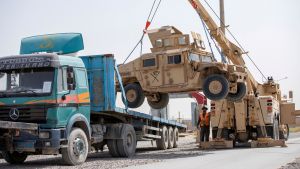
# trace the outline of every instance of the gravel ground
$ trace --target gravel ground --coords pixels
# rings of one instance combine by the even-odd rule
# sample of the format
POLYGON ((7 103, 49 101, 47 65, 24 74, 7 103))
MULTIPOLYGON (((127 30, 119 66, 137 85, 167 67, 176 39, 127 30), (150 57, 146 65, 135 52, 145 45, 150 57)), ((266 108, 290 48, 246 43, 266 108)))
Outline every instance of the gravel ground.
POLYGON ((135 165, 139 165, 157 162, 163 161, 167 159, 180 158, 184 158, 203 155, 208 152, 202 151, 197 148, 197 144, 195 144, 195 138, 192 136, 187 136, 185 137, 179 137, 179 147, 177 148, 166 150, 156 150, 156 145, 154 141, 152 146, 150 141, 143 142, 139 142, 137 151, 136 155, 132 158, 112 158, 109 153, 107 149, 102 152, 96 153, 91 153, 85 163, 79 166, 68 166, 64 165, 61 159, 60 155, 55 156, 51 155, 37 156, 29 156, 23 165, 10 165, 6 163, 3 159, 0 159, 0 169, 12 169, 10 168, 18 169, 34 168, 59 169, 77 168, 100 169, 110 169, 121 168, 135 165))
POLYGON ((298 158, 296 158, 293 162, 286 164, 288 165, 283 166, 280 168, 278 169, 300 169, 300 157, 298 158))

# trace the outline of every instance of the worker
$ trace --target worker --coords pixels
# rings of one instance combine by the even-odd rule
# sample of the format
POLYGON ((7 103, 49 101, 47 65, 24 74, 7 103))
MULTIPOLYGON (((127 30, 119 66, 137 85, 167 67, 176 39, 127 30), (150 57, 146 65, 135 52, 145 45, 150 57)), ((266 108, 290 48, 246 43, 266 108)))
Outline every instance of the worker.
POLYGON ((202 112, 199 115, 199 119, 197 125, 198 127, 200 124, 200 142, 209 141, 210 129, 210 113, 206 111, 209 109, 207 108, 205 104, 202 108, 202 112))

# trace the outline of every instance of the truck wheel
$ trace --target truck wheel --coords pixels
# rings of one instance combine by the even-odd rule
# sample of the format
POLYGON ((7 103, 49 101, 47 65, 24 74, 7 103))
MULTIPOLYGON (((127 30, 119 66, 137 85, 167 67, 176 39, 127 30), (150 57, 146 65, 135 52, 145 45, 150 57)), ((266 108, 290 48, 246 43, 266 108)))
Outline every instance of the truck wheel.
POLYGON ((233 102, 238 101, 243 99, 247 92, 247 88, 245 83, 237 83, 237 92, 235 93, 228 93, 227 97, 227 101, 228 100, 233 102))
POLYGON ((174 135, 174 131, 172 127, 169 127, 168 130, 168 149, 172 149, 173 148, 175 136, 174 135))
POLYGON ((69 136, 68 143, 68 147, 62 149, 62 155, 63 161, 69 165, 77 165, 82 164, 86 160, 88 153, 88 142, 87 137, 85 133, 82 129, 78 128, 73 128, 69 136))
POLYGON ((289 126, 287 124, 283 124, 282 126, 281 124, 281 130, 279 132, 279 138, 281 139, 285 139, 283 140, 287 141, 289 137, 289 126))
POLYGON ((221 75, 215 74, 209 76, 204 80, 203 87, 203 92, 206 97, 211 100, 220 100, 226 98, 227 94, 228 96, 229 88, 229 83, 227 79, 223 76, 221 75))
POLYGON ((117 144, 117 140, 110 139, 112 140, 107 140, 107 145, 109 150, 109 154, 110 153, 112 157, 119 157, 120 155, 118 151, 117 144))
POLYGON ((176 126, 174 129, 174 139, 173 148, 177 148, 178 146, 179 134, 178 129, 176 126))
POLYGON ((148 103, 152 108, 157 109, 161 109, 167 106, 169 101, 169 95, 166 93, 158 93, 158 101, 152 101, 149 99, 147 99, 148 103))
POLYGON ((135 131, 132 125, 124 124, 126 125, 123 125, 121 136, 122 139, 117 140, 117 145, 118 151, 121 157, 130 157, 134 156, 136 149, 136 145, 137 141, 135 131))
POLYGON ((168 131, 166 126, 163 126, 161 129, 160 136, 161 134, 161 139, 157 139, 156 141, 157 147, 159 150, 166 150, 168 147, 168 131))
POLYGON ((24 153, 20 153, 15 151, 16 152, 10 153, 12 152, 2 152, 2 155, 5 161, 11 164, 21 164, 26 160, 27 156, 28 155, 24 153))
MULTIPOLYGON (((145 97, 142 89, 140 85, 135 83, 131 83, 131 84, 126 85, 124 89, 129 109, 130 108, 136 108, 142 105, 144 101, 145 97)), ((124 100, 123 101, 124 103, 124 100)))

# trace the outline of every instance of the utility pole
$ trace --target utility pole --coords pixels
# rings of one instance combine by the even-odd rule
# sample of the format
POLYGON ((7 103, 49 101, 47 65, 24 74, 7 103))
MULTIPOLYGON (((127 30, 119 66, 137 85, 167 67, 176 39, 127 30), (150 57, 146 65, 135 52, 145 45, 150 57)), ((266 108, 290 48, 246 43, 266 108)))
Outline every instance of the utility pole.
POLYGON ((221 30, 225 35, 225 19, 224 4, 224 0, 220 0, 219 5, 220 3, 220 24, 221 30))

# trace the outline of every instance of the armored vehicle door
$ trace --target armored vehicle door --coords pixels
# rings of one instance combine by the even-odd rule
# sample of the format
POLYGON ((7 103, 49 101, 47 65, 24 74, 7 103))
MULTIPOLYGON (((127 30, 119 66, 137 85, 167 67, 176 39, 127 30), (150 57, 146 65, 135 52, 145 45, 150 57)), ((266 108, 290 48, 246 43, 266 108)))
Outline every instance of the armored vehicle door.
POLYGON ((185 52, 181 52, 179 53, 165 54, 164 59, 164 84, 167 85, 184 85, 187 81, 186 73, 185 68, 185 64, 184 66, 185 61, 185 57, 186 53, 185 52))
POLYGON ((141 73, 143 77, 143 80, 144 86, 149 87, 155 87, 162 86, 163 84, 162 73, 162 69, 160 65, 159 67, 159 58, 162 56, 160 55, 151 55, 143 57, 142 56, 141 65, 141 73))

